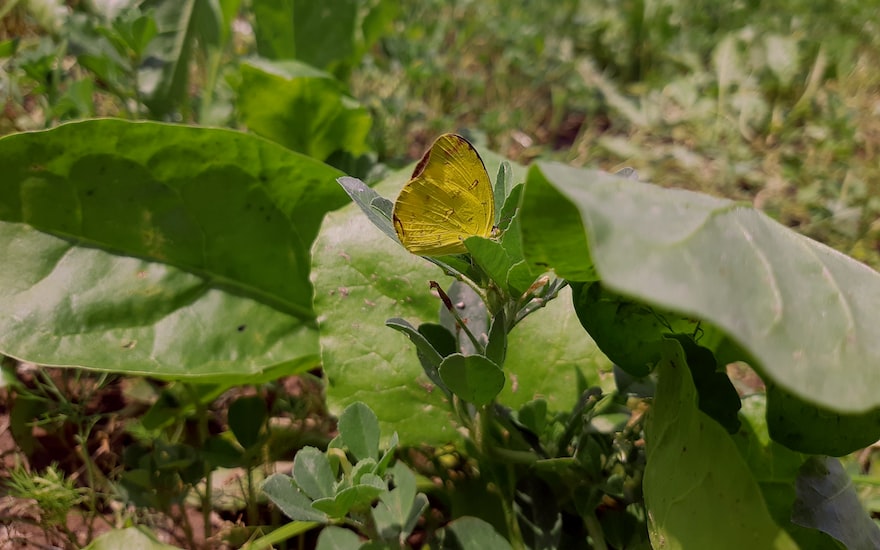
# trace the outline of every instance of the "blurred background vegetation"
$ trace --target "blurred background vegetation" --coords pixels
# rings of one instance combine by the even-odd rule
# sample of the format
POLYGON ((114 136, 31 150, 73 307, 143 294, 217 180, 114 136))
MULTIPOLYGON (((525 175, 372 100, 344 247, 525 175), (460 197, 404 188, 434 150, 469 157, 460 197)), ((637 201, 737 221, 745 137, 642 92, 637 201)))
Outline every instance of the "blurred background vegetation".
POLYGON ((369 113, 367 144, 354 152, 372 151, 356 164, 329 161, 352 173, 378 174, 377 166, 397 167, 417 158, 438 133, 464 129, 478 142, 525 164, 540 157, 614 170, 627 165, 638 169, 641 179, 748 201, 783 223, 873 266, 880 267, 880 75, 880 0, 685 1, 681 0, 562 0, 546 6, 525 0, 408 0, 404 2, 336 0, 306 23, 316 48, 286 52, 273 45, 267 22, 280 1, 191 1, 196 27, 191 37, 192 51, 176 50, 176 102, 161 101, 150 87, 151 47, 169 38, 162 21, 176 17, 168 2, 9 0, 0 9, 0 86, 4 102, 0 134, 52 126, 68 120, 97 116, 118 116, 247 128, 289 145, 293 143, 262 127, 245 97, 257 98, 270 85, 247 72, 257 55, 270 58, 293 57, 331 73, 369 113), (200 5, 209 6, 227 19, 214 29, 197 27, 200 5))

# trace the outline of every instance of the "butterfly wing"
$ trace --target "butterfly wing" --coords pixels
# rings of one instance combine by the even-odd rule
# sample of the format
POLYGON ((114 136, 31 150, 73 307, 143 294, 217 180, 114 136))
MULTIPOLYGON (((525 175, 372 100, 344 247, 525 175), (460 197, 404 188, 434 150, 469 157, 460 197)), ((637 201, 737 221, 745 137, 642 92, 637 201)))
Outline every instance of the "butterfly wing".
POLYGON ((494 198, 488 174, 481 158, 475 148, 463 137, 453 134, 444 134, 437 139, 418 164, 411 179, 403 188, 394 205, 393 218, 395 229, 402 244, 412 253, 425 256, 436 256, 467 252, 462 240, 472 236, 489 237, 492 232, 494 217, 494 198))

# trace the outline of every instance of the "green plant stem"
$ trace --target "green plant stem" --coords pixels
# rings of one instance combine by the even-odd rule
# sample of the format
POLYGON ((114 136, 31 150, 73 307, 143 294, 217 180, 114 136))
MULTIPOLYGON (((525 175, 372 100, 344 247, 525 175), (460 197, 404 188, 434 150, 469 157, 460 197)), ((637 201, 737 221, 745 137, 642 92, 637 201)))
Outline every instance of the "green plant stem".
POLYGON ((458 280, 469 286, 480 298, 483 302, 488 305, 488 297, 486 291, 479 285, 469 277, 448 265, 433 258, 429 257, 423 257, 425 259, 441 268, 445 274, 458 280))
POLYGON ((456 321, 458 325, 466 334, 476 350, 481 354, 485 354, 485 346, 480 343, 457 312, 455 307, 453 307, 448 309, 456 321))
POLYGON ((587 530, 592 540, 592 548, 595 550, 607 550, 607 546, 604 540, 604 533, 600 523, 594 512, 592 511, 584 516, 584 522, 587 530))
MULTIPOLYGON (((494 407, 490 404, 479 409, 478 413, 479 417, 475 425, 479 428, 474 435, 474 441, 480 455, 479 459, 481 463, 491 462, 491 456, 497 451, 491 448, 490 438, 494 421, 494 407)), ((510 537, 511 546, 516 550, 524 548, 522 535, 517 521, 515 512, 506 492, 497 477, 492 473, 493 482, 499 491, 504 515, 510 537)), ((494 472, 494 468, 490 467, 481 470, 488 472, 494 472)), ((511 467, 510 463, 506 463, 507 468, 511 467)))
MULTIPOLYGON (((512 320, 508 332, 512 329, 527 316, 544 307, 552 300, 556 298, 561 290, 569 283, 563 279, 559 279, 550 283, 548 292, 544 296, 532 298, 522 306, 517 308, 515 315, 509 316, 512 320)), ((518 302, 516 305, 519 306, 518 302)))
POLYGON ((207 54, 207 67, 204 86, 202 88, 202 95, 199 110, 199 122, 204 123, 208 118, 210 110, 213 105, 215 87, 222 59, 222 50, 218 49, 211 49, 207 54))
MULTIPOLYGON (((203 461, 203 473, 205 480, 205 490, 201 497, 201 503, 203 523, 203 534, 206 540, 210 538, 211 533, 210 528, 210 518, 212 495, 212 469, 207 461, 203 461)), ((208 411, 191 384, 186 384, 187 391, 196 408, 198 419, 198 430, 201 441, 207 441, 210 435, 208 427, 208 411)))
MULTIPOLYGON (((90 497, 85 500, 88 504, 90 515, 93 518, 97 516, 97 498, 98 484, 97 477, 101 476, 101 487, 108 487, 107 480, 96 466, 88 452, 88 441, 97 419, 93 418, 89 427, 83 427, 77 435, 78 450, 86 471, 89 489, 88 493, 90 497)), ((93 521, 87 521, 88 529, 87 540, 91 540, 93 533, 93 521)))
POLYGON ((255 525, 259 524, 259 513, 257 507, 255 485, 253 476, 254 468, 248 465, 246 478, 247 482, 247 492, 248 496, 247 503, 247 509, 248 521, 250 525, 255 525))

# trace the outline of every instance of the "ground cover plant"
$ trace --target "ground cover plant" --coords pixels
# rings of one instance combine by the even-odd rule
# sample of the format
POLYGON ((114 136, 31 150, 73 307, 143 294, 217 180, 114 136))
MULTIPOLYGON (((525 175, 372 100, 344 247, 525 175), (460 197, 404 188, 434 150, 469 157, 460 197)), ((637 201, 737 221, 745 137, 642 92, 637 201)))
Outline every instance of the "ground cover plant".
POLYGON ((4 355, 3 530, 11 545, 39 540, 61 546, 249 547, 652 548, 872 548, 878 545, 876 477, 872 444, 880 438, 875 318, 880 300, 876 224, 877 168, 876 75, 868 69, 880 53, 871 3, 843 2, 822 9, 793 0, 770 6, 649 4, 569 1, 538 13, 525 2, 329 2, 325 8, 294 0, 12 4, 1 8, 4 111, 0 187, 0 351, 4 355), (394 219, 397 193, 422 172, 412 166, 438 135, 463 127, 487 167, 478 180, 492 199, 486 227, 447 250, 412 250, 394 219))

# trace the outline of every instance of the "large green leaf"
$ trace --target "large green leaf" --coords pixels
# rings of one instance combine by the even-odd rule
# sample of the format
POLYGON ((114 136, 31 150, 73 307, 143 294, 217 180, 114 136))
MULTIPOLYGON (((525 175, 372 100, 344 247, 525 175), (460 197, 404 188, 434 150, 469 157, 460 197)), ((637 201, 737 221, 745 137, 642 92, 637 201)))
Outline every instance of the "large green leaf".
POLYGON ((646 425, 647 463, 644 480, 644 495, 649 514, 649 532, 654 549, 731 548, 793 549, 797 547, 785 530, 775 523, 764 501, 760 488, 747 464, 740 455, 734 442, 722 426, 698 409, 696 391, 685 361, 684 353, 677 341, 667 340, 663 359, 658 363, 659 381, 653 407, 646 425))
POLYGON ((259 55, 268 59, 296 59, 296 48, 294 24, 294 0, 263 0, 253 4, 254 18, 254 34, 259 55))
POLYGON ((334 152, 343 151, 356 156, 368 151, 366 140, 371 124, 371 117, 367 111, 345 93, 341 84, 329 74, 295 61, 276 61, 254 59, 241 64, 241 79, 236 100, 241 118, 253 132, 320 160, 325 160, 334 152))
MULTIPOLYGON (((447 289, 452 280, 431 263, 409 253, 372 224, 361 210, 352 205, 327 217, 314 249, 315 308, 320 320, 322 357, 329 382, 326 399, 336 413, 348 404, 360 400, 369 405, 380 419, 383 434, 399 433, 402 444, 441 444, 457 438, 443 393, 432 385, 419 364, 415 348, 406 336, 384 325, 386 320, 400 316, 414 325, 437 321, 441 303, 429 290, 429 281, 436 280, 447 289)), ((565 292, 544 309, 527 318, 514 329, 509 338, 504 371, 508 379, 499 398, 504 404, 517 407, 539 395, 547 398, 555 410, 567 410, 577 399, 576 369, 580 369, 591 383, 598 383, 598 367, 608 367, 608 362, 581 328, 568 303, 569 293, 565 292)), ((408 172, 404 171, 380 183, 375 189, 381 195, 393 199, 408 178, 408 172)), ((501 159, 495 155, 483 154, 490 175, 496 173, 501 159)), ((522 178, 521 168, 514 177, 522 178)))
POLYGON ((12 135, 0 140, 0 163, 5 171, 0 190, 0 352, 32 362, 169 376, 246 376, 272 369, 293 370, 317 365, 317 339, 311 304, 309 248, 325 212, 347 200, 334 181, 338 171, 257 137, 230 131, 112 120, 99 120, 65 125, 45 132, 12 135))
POLYGON ((263 0, 254 3, 255 29, 258 50, 261 56, 271 59, 296 59, 322 69, 331 69, 333 65, 350 59, 356 52, 355 34, 359 5, 358 0, 331 0, 320 2, 309 0, 263 0))
POLYGON ((146 527, 129 527, 124 529, 115 529, 107 532, 94 539, 84 550, 112 550, 122 548, 129 550, 178 550, 179 547, 168 545, 159 541, 154 533, 150 532, 146 527))
POLYGON ((189 64, 195 39, 201 29, 211 26, 211 16, 214 12, 208 7, 209 0, 185 0, 178 2, 165 2, 157 0, 147 0, 140 8, 145 11, 153 11, 159 34, 150 42, 144 54, 144 61, 138 71, 138 82, 140 98, 149 108, 155 118, 160 119, 166 117, 176 109, 180 109, 188 93, 187 86, 189 74, 189 64))
POLYGON ((847 510, 845 506, 829 506, 830 513, 818 514, 817 520, 801 526, 793 522, 793 513, 797 506, 802 506, 798 501, 796 485, 802 483, 802 466, 810 457, 787 448, 771 439, 765 413, 766 401, 764 394, 755 394, 744 398, 740 417, 743 423, 740 432, 733 439, 759 486, 769 511, 776 523, 785 528, 801 548, 824 548, 831 549, 843 547, 827 534, 814 527, 822 527, 822 522, 833 516, 840 524, 854 527, 863 526, 866 519, 870 522, 865 511, 858 506, 847 510))
POLYGON ((827 533, 847 548, 880 548, 880 528, 864 510, 851 481, 840 462, 833 457, 812 456, 805 463, 800 470, 796 485, 798 497, 792 513, 792 521, 799 525, 821 530, 823 534, 827 533))
POLYGON ((763 375, 800 398, 840 412, 862 413, 880 406, 880 340, 874 332, 880 320, 880 277, 873 270, 821 244, 790 231, 758 211, 733 202, 683 190, 670 190, 593 171, 576 169, 557 164, 539 164, 529 174, 522 215, 524 251, 531 263, 555 268, 561 276, 587 281, 594 269, 607 288, 641 301, 711 322, 747 351, 763 375), (547 212, 565 213, 557 224, 548 223, 547 212), (574 222, 571 213, 579 213, 574 222))

